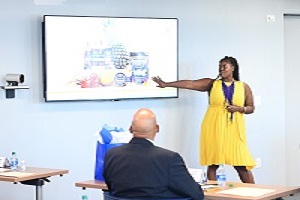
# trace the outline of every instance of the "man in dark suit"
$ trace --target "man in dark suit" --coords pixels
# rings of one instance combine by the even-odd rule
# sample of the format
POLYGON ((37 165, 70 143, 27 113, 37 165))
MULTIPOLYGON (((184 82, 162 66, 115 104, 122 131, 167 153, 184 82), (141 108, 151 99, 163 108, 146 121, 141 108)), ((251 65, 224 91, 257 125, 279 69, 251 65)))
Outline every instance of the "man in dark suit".
POLYGON ((162 148, 155 146, 153 142, 157 132, 159 132, 159 127, 157 124, 155 115, 151 110, 144 108, 140 109, 134 114, 130 130, 133 135, 133 139, 127 144, 110 149, 106 154, 104 164, 103 176, 108 187, 109 192, 114 196, 136 198, 183 198, 187 197, 196 200, 200 200, 204 199, 204 195, 200 185, 194 181, 193 177, 188 172, 182 157, 178 153, 162 148))

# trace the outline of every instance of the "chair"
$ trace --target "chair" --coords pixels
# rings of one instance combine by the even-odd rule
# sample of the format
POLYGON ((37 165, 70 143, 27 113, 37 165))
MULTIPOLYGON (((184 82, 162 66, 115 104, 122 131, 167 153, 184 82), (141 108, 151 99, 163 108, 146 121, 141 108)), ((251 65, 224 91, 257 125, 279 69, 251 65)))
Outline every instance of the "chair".
POLYGON ((172 198, 168 199, 158 198, 127 198, 117 197, 112 195, 108 192, 103 192, 104 200, 191 200, 191 198, 172 198))

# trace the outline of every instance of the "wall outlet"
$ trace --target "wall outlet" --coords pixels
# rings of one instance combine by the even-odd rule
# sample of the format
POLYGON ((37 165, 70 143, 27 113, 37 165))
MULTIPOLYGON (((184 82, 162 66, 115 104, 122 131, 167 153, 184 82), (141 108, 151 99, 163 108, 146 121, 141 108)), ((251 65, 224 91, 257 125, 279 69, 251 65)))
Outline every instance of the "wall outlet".
POLYGON ((261 162, 261 158, 255 158, 256 165, 255 168, 260 168, 262 163, 261 162))
POLYGON ((261 100, 261 96, 259 95, 254 95, 254 100, 255 106, 260 106, 262 104, 261 100))
POLYGON ((276 19, 275 15, 267 15, 267 22, 275 22, 276 20, 276 19))

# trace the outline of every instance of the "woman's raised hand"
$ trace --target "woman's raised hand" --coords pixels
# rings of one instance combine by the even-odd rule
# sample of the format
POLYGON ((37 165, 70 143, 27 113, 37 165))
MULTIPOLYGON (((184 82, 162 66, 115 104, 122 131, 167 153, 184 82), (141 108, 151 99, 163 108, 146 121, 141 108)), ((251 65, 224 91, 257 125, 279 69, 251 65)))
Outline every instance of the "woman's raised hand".
POLYGON ((157 88, 158 87, 162 88, 166 87, 166 83, 163 81, 162 80, 159 76, 155 76, 151 78, 152 80, 158 84, 157 88))

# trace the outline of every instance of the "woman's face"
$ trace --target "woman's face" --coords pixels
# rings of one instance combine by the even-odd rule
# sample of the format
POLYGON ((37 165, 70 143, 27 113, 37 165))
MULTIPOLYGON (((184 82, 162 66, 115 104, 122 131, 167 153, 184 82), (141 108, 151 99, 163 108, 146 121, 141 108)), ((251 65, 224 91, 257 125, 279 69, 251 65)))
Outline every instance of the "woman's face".
POLYGON ((219 73, 222 78, 225 79, 233 76, 233 73, 234 69, 233 65, 225 61, 223 61, 219 63, 219 73))

